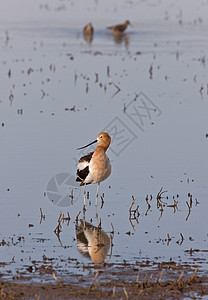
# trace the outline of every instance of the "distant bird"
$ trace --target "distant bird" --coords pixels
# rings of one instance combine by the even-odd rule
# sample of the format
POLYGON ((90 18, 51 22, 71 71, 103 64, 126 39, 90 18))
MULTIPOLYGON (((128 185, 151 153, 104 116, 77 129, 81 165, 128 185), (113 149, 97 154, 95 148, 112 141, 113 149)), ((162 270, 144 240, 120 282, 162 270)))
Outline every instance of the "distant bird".
MULTIPOLYGON (((83 147, 81 147, 76 150, 79 150, 85 148, 97 142, 99 144, 94 151, 80 158, 80 159, 77 166, 77 176, 76 181, 81 182, 79 186, 84 186, 84 196, 85 194, 85 188, 87 184, 98 183, 97 191, 96 196, 96 207, 97 205, 97 200, 100 183, 109 177, 111 173, 111 165, 109 159, 105 153, 109 146, 111 142, 111 137, 106 132, 103 132, 99 133, 96 140, 89 144, 83 147)), ((84 206, 85 204, 85 196, 84 198, 84 206)))
POLYGON ((88 23, 83 29, 83 35, 88 36, 86 35, 92 36, 94 32, 94 29, 91 23, 88 23))
POLYGON ((107 27, 107 29, 111 30, 112 31, 116 34, 120 34, 124 32, 128 25, 132 25, 131 24, 129 20, 126 20, 123 24, 119 24, 107 27))

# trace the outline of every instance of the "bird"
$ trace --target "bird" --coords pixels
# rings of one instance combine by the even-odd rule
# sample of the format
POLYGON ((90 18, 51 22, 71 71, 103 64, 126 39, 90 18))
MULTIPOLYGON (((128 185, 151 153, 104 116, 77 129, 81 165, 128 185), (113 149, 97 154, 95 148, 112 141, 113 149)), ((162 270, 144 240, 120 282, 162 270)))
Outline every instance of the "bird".
POLYGON ((92 23, 88 23, 83 29, 83 33, 85 40, 89 43, 91 43, 93 38, 94 30, 92 23))
POLYGON ((87 184, 98 184, 96 196, 96 207, 97 205, 97 200, 100 183, 105 180, 110 176, 111 172, 111 166, 110 161, 106 153, 107 150, 111 142, 111 138, 108 133, 102 132, 97 135, 97 139, 90 143, 85 146, 79 148, 76 150, 80 150, 89 146, 97 142, 98 144, 94 151, 80 158, 77 165, 77 171, 76 176, 77 174, 76 182, 80 182, 80 186, 85 186, 83 191, 84 195, 84 207, 85 205, 85 188, 87 184))
POLYGON ((132 25, 131 24, 129 20, 126 20, 123 24, 119 24, 107 27, 107 29, 111 30, 112 31, 116 34, 120 34, 124 32, 128 25, 132 25))

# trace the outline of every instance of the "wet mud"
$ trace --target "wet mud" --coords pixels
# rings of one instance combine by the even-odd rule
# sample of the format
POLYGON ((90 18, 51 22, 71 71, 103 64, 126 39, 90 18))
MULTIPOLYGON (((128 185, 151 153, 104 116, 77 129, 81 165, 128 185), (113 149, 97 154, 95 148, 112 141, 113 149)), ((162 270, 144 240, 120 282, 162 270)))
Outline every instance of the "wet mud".
POLYGON ((113 272, 107 276, 106 280, 100 280, 99 271, 97 271, 91 284, 87 287, 83 287, 84 277, 80 278, 80 285, 75 285, 68 283, 63 283, 59 277, 59 279, 54 276, 56 283, 40 284, 16 283, 0 281, 0 299, 83 299, 170 299, 184 299, 182 298, 199 299, 208 294, 208 280, 207 276, 203 276, 197 275, 197 268, 192 272, 188 269, 182 266, 177 266, 177 271, 173 271, 170 264, 168 263, 163 265, 163 269, 158 272, 144 271, 145 270, 138 271, 131 267, 120 266, 121 271, 113 272), (170 275, 166 269, 172 270, 171 271, 171 279, 167 279, 170 275), (165 280, 163 280, 162 276, 166 276, 165 280), (116 274, 116 279, 114 278, 116 274))

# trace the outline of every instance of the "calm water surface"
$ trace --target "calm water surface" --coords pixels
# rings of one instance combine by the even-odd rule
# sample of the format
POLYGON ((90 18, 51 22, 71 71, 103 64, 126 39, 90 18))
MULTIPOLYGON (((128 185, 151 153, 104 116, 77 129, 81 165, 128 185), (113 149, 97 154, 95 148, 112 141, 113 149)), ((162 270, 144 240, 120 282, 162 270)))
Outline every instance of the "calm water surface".
MULTIPOLYGON (((1 81, 0 100, 0 160, 1 164, 0 207, 0 273, 5 279, 17 276, 35 261, 39 266, 50 257, 57 274, 64 278, 65 274, 83 274, 83 265, 93 265, 94 255, 82 255, 89 249, 81 247, 76 234, 81 228, 76 227, 76 218, 81 210, 77 220, 83 219, 82 211, 83 201, 82 189, 75 183, 76 161, 85 153, 75 149, 94 140, 101 130, 107 130, 113 139, 108 153, 112 166, 112 175, 100 186, 100 196, 104 195, 104 205, 99 200, 98 215, 103 230, 102 237, 107 247, 101 256, 108 263, 118 264, 126 261, 132 264, 148 260, 156 263, 173 260, 177 263, 199 266, 201 271, 207 273, 207 230, 208 190, 207 175, 208 131, 207 52, 208 42, 207 33, 208 25, 204 16, 206 3, 192 3, 188 13, 186 9, 187 1, 145 2, 110 1, 89 3, 85 1, 51 1, 47 4, 34 1, 29 4, 22 0, 22 4, 15 8, 9 17, 2 16, 0 36, 1 49, 0 70, 1 81), (120 40, 116 40, 104 27, 130 18, 133 25, 120 40), (90 20, 96 28, 93 40, 90 45, 83 39, 82 28, 90 20), (54 234, 60 211, 71 216, 71 221, 64 220, 59 238, 54 234), (156 197, 162 186, 167 192, 163 194, 163 211, 157 207, 156 197), (136 201, 131 210, 138 210, 130 214, 129 209, 134 196, 136 201), (46 218, 41 220, 40 207, 46 218), (120 89, 109 83, 109 77, 120 89), (174 200, 178 201, 174 211, 174 200), (145 200, 147 195, 150 208, 145 200), (192 195, 192 206, 189 202, 192 195), (70 196, 73 190, 73 200, 70 196)), ((87 186, 89 194, 85 219, 96 227, 97 223, 94 204, 97 186, 87 186)), ((2 9, 9 12, 9 5, 16 6, 16 1, 1 2, 2 9)), ((54 280, 50 274, 42 276, 41 280, 54 280)), ((92 271, 84 270, 85 275, 92 271)))

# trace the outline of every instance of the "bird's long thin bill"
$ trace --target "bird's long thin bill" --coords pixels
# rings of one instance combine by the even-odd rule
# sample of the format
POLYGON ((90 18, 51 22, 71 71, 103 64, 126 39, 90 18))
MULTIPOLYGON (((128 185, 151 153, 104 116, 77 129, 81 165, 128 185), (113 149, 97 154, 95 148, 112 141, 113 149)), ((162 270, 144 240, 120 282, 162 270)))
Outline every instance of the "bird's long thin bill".
POLYGON ((85 146, 78 148, 76 149, 79 150, 80 150, 89 146, 97 142, 97 140, 94 141, 85 146))

